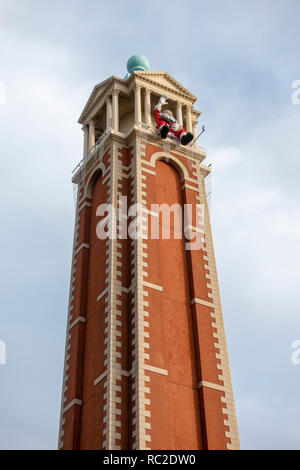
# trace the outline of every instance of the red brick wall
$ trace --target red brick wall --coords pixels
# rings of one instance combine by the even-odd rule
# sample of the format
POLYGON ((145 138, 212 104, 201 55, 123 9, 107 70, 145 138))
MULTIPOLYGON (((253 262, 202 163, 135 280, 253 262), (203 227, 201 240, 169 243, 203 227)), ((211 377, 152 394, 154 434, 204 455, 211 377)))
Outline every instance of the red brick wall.
MULTIPOLYGON (((202 447, 202 442, 200 424, 200 413, 198 396, 196 363, 192 316, 190 304, 190 288, 188 262, 183 239, 175 239, 173 237, 169 240, 148 240, 148 269, 149 281, 162 286, 163 292, 158 292, 149 288, 150 358, 147 362, 152 365, 169 371, 167 376, 150 372, 151 428, 151 449, 196 449, 202 447)), ((166 203, 170 205, 183 203, 180 178, 176 170, 166 162, 158 161, 156 164, 154 182, 150 187, 149 196, 154 204, 166 203)))
MULTIPOLYGON (((150 378, 150 404, 144 407, 152 414, 146 420, 150 425, 151 442, 146 444, 153 449, 224 449, 229 439, 225 437, 224 415, 222 411, 221 400, 224 392, 205 387, 198 388, 199 382, 205 381, 220 385, 217 353, 211 316, 212 308, 197 304, 191 305, 191 300, 196 297, 209 302, 211 290, 206 285, 205 249, 189 252, 185 250, 185 240, 172 237, 171 240, 144 240, 148 254, 147 281, 162 287, 162 292, 148 287, 149 335, 149 358, 144 363, 167 371, 167 375, 147 371, 146 375, 150 378)), ((65 405, 76 399, 82 400, 82 406, 75 405, 65 413, 63 448, 101 449, 103 444, 104 392, 104 379, 95 386, 93 381, 105 371, 105 298, 97 302, 97 297, 107 286, 106 264, 107 256, 106 240, 98 240, 95 228, 100 218, 96 216, 97 205, 108 201, 108 183, 103 185, 101 175, 94 184, 90 206, 83 207, 80 213, 77 247, 84 243, 89 244, 89 249, 83 249, 76 255, 76 277, 74 284, 72 321, 79 316, 86 317, 86 323, 80 322, 73 327, 70 342, 70 354, 65 405)), ((146 199, 148 209, 152 204, 197 203, 195 190, 183 187, 182 174, 171 165, 163 161, 156 161, 155 176, 146 172, 146 199)), ((131 390, 132 376, 125 376, 116 384, 121 386, 121 404, 116 406, 121 410, 121 439, 115 442, 123 449, 133 446, 132 433, 133 403, 131 390)), ((119 296, 122 324, 122 342, 120 363, 123 371, 131 371, 132 325, 131 307, 132 293, 124 291, 119 296)), ((131 270, 132 250, 131 240, 118 240, 122 257, 121 273, 118 279, 126 290, 130 287, 132 278, 131 270)), ((189 176, 195 180, 187 182, 192 188, 198 185, 191 166, 180 154, 175 157, 184 165, 189 176)), ((127 168, 130 163, 134 153, 124 148, 118 150, 118 157, 127 168)), ((121 193, 128 196, 128 205, 131 201, 130 178, 120 178, 121 193)), ((147 144, 145 158, 148 162, 154 153, 163 151, 160 147, 147 144)), ((106 168, 109 163, 109 151, 104 158, 106 168)), ((125 169, 124 173, 129 175, 130 170, 125 169)), ((142 168, 151 168, 143 164, 142 168)))

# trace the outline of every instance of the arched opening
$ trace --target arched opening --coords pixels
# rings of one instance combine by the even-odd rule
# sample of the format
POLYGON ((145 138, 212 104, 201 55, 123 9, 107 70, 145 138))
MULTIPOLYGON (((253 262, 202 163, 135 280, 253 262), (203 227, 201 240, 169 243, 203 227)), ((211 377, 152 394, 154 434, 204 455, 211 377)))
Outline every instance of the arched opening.
MULTIPOLYGON (((167 371, 167 375, 153 373, 150 377, 151 391, 151 449, 202 449, 202 442, 199 400, 197 386, 197 372, 195 354, 195 344, 192 313, 190 303, 190 289, 189 262, 185 246, 185 240, 182 232, 180 238, 148 240, 148 276, 150 281, 161 286, 163 290, 159 293, 153 290, 149 291, 149 301, 150 309, 149 316, 151 345, 150 350, 151 364, 167 371)), ((184 200, 181 187, 182 170, 178 168, 177 162, 165 162, 162 154, 156 161, 153 195, 153 203, 170 205, 179 204, 183 208, 184 200)))
POLYGON ((173 155, 169 155, 164 152, 155 152, 151 157, 151 162, 154 166, 155 165, 157 161, 163 161, 167 163, 173 167, 176 171, 179 176, 181 181, 188 178, 189 177, 188 172, 184 165, 183 164, 177 157, 173 155))
POLYGON ((103 175, 104 171, 104 166, 103 164, 99 164, 99 166, 95 169, 93 171, 89 177, 86 183, 85 192, 85 197, 87 197, 90 199, 92 198, 94 187, 98 179, 103 175))
POLYGON ((102 171, 99 167, 90 177, 87 183, 86 190, 86 194, 91 200, 89 223, 89 245, 88 264, 86 280, 84 288, 86 291, 85 314, 86 319, 85 328, 85 339, 83 361, 82 401, 81 416, 81 425, 80 448, 85 449, 91 448, 97 449, 101 443, 101 428, 103 421, 103 392, 104 381, 95 386, 94 381, 104 370, 104 353, 105 307, 104 298, 102 302, 97 302, 97 296, 106 288, 106 240, 102 240, 97 237, 96 228, 98 219, 96 213, 98 205, 107 202, 107 189, 102 183, 102 171))

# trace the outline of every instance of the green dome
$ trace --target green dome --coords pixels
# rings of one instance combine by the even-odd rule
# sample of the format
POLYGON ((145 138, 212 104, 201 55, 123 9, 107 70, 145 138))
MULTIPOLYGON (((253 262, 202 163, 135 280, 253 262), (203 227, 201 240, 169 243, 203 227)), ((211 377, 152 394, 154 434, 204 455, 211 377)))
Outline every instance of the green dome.
POLYGON ((136 54, 128 59, 127 64, 127 68, 128 74, 130 74, 134 71, 148 71, 150 66, 148 59, 144 56, 140 54, 136 54))

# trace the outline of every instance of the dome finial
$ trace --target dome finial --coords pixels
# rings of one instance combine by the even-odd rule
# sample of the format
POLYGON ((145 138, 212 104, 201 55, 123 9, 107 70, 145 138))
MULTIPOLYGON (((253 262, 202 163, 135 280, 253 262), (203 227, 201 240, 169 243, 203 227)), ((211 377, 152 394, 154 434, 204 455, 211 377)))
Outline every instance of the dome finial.
POLYGON ((140 54, 137 54, 130 57, 127 62, 127 70, 128 72, 124 78, 124 80, 127 80, 134 70, 135 71, 148 71, 150 67, 150 65, 148 59, 144 56, 140 54))

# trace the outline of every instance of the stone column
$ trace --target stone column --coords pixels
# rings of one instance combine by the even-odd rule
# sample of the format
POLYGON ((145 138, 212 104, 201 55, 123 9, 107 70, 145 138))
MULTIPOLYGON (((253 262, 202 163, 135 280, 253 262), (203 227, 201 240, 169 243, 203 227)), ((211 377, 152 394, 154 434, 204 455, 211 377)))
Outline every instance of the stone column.
POLYGON ((177 120, 180 126, 183 126, 182 108, 182 104, 177 102, 177 106, 176 113, 177 120))
POLYGON ((89 122, 89 150, 94 146, 95 142, 95 123, 93 119, 92 118, 89 122))
POLYGON ((141 90, 140 86, 136 86, 135 89, 135 123, 136 125, 140 125, 141 121, 141 90))
POLYGON ((106 101, 106 130, 108 131, 112 126, 112 106, 111 97, 108 97, 106 101))
POLYGON ((112 129, 119 132, 119 90, 113 90, 112 97, 112 129))
POLYGON ((151 124, 151 99, 150 90, 146 89, 145 88, 144 103, 145 118, 145 122, 149 127, 151 124))
POLYGON ((82 129, 84 133, 83 151, 83 158, 86 158, 88 152, 89 138, 89 129, 88 125, 84 125, 83 127, 82 125, 82 129))
POLYGON ((186 131, 188 132, 192 132, 192 125, 191 106, 187 105, 186 108, 186 131))

